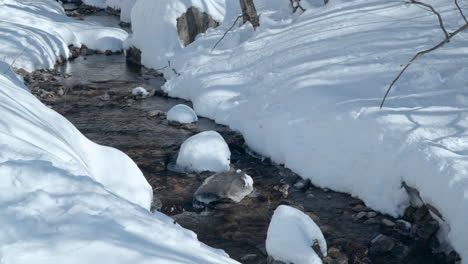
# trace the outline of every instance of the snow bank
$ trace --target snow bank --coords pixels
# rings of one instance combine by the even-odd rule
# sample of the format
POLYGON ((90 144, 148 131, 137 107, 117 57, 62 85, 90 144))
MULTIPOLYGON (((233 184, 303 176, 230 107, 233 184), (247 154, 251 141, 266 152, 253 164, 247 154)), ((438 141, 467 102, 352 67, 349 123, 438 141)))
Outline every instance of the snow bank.
POLYGON ((228 146, 221 135, 217 132, 213 131, 205 131, 188 138, 181 146, 176 163, 180 167, 185 169, 185 170, 198 172, 207 171, 219 172, 228 171, 230 168, 230 156, 231 154, 228 146))
MULTIPOLYGON (((254 31, 247 25, 233 29, 214 51, 210 52, 215 43, 233 23, 239 7, 226 8, 225 18, 220 27, 211 30, 184 49, 167 45, 163 58, 157 55, 163 44, 159 34, 174 34, 173 16, 163 16, 165 21, 157 30, 145 28, 143 21, 150 22, 153 14, 162 14, 146 1, 141 1, 138 9, 134 8, 132 16, 142 18, 135 31, 136 46, 143 49, 143 64, 154 67, 163 67, 168 58, 181 75, 168 81, 163 89, 171 95, 191 100, 197 113, 241 132, 252 149, 288 167, 318 185, 358 196, 370 207, 395 216, 401 214, 410 201, 401 185, 403 181, 419 190, 424 200, 440 210, 451 229, 448 238, 465 260, 468 261, 468 230, 465 225, 468 214, 468 89, 468 68, 464 54, 468 52, 468 34, 461 34, 441 49, 418 60, 405 74, 392 92, 383 110, 379 110, 378 106, 385 90, 401 68, 416 52, 433 46, 444 38, 436 18, 431 12, 400 2, 377 0, 332 1, 325 7, 314 6, 313 1, 308 1, 309 9, 302 15, 292 15, 287 9, 287 1, 260 1, 255 2, 261 15, 261 27, 254 31)), ((454 7, 441 0, 427 0, 442 12, 447 28, 452 31, 464 22, 454 7)), ((172 77, 168 70, 166 76, 172 77)))
POLYGON ((83 2, 87 5, 94 6, 100 8, 106 8, 108 7, 119 10, 121 11, 120 18, 121 21, 126 22, 131 22, 131 11, 136 2, 136 0, 83 0, 83 2))
POLYGON ((266 245, 267 254, 277 260, 288 263, 301 264, 322 264, 321 260, 312 247, 316 243, 319 247, 323 256, 327 256, 327 246, 323 235, 320 229, 311 218, 299 210, 289 206, 281 205, 275 210, 268 228, 266 245))
POLYGON ((198 118, 196 114, 193 110, 193 109, 185 105, 181 104, 180 104, 173 107, 168 111, 167 116, 167 120, 182 123, 190 123, 197 122, 198 118))
MULTIPOLYGON (((59 263, 166 263, 170 264, 205 263, 236 263, 222 251, 210 248, 198 241, 195 234, 181 227, 170 218, 160 213, 150 214, 149 209, 152 199, 152 189, 134 162, 125 154, 115 149, 98 145, 88 140, 66 119, 44 105, 33 96, 5 62, 0 61, 0 224, 0 263, 36 263, 40 264, 59 263)), ((0 5, 0 16, 5 17, 5 11, 14 11, 32 25, 46 28, 44 24, 34 25, 38 18, 52 21, 56 10, 59 19, 61 10, 54 1, 19 1, 1 0, 0 5), (17 12, 16 6, 23 10, 17 12)), ((57 33, 58 42, 49 41, 48 37, 37 43, 37 50, 54 50, 56 44, 64 44, 56 30, 43 31, 30 25, 27 32, 43 36, 51 36, 57 33)), ((47 53, 37 53, 27 51, 22 56, 21 65, 38 66, 46 64, 34 63, 36 58, 46 60, 56 55, 47 53)), ((6 40, 17 44, 21 50, 22 41, 28 38, 12 29, 6 40)), ((1 57, 9 63, 17 56, 12 53, 1 57)), ((0 32, 7 32, 8 28, 1 24, 0 32)), ((59 31, 68 25, 60 25, 59 31)), ((101 29, 95 27, 98 35, 101 29)))
POLYGON ((80 46, 84 44, 90 48, 103 51, 108 50, 116 51, 123 49, 123 41, 127 38, 128 34, 123 30, 115 28, 108 28, 85 22, 72 19, 64 15, 63 9, 58 2, 49 0, 38 0, 34 1, 26 0, 0 0, 0 40, 0 59, 10 64, 13 62, 15 67, 31 71, 38 68, 52 68, 56 62, 58 56, 69 57, 68 45, 80 46))

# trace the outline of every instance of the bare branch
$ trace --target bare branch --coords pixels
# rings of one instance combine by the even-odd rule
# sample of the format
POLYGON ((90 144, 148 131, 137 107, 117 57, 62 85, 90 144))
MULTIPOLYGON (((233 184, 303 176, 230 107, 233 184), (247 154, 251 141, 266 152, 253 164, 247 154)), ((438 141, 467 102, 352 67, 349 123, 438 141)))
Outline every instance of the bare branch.
POLYGON ((428 8, 438 17, 439 23, 440 26, 445 36, 446 39, 447 37, 448 39, 449 35, 445 27, 441 16, 440 13, 435 10, 431 5, 421 2, 414 0, 410 0, 409 4, 410 3, 420 5, 428 8))
POLYGON ((225 37, 230 30, 232 30, 232 29, 240 18, 244 16, 243 15, 239 15, 231 26, 223 35, 216 43, 213 47, 211 51, 212 53, 213 51, 217 46, 225 37))
POLYGON ((381 110, 383 106, 387 97, 395 83, 398 81, 403 74, 413 62, 423 55, 431 52, 443 46, 447 43, 455 36, 459 33, 468 28, 468 23, 457 29, 457 30, 450 34, 441 42, 439 43, 435 46, 429 49, 422 51, 418 52, 405 66, 400 72, 397 76, 392 82, 386 92, 382 101, 380 105, 381 110))
POLYGON ((460 6, 459 5, 458 0, 454 0, 454 2, 459 12, 463 18, 466 24, 467 23, 468 25, 468 21, 463 12, 460 6))

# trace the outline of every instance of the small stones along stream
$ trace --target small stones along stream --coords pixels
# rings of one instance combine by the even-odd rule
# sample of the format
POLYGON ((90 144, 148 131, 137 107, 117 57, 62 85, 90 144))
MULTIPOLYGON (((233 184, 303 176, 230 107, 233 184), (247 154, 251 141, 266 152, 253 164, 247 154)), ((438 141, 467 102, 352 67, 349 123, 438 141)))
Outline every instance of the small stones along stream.
MULTIPOLYGON (((19 70, 32 92, 44 103, 67 118, 86 136, 97 143, 117 148, 128 154, 138 165, 153 188, 154 194, 162 204, 155 202, 155 208, 174 218, 179 224, 197 233, 199 240, 213 247, 223 249, 233 258, 243 263, 267 263, 265 244, 267 228, 274 210, 281 204, 291 205, 305 212, 321 227, 328 244, 329 256, 323 263, 456 263, 458 257, 454 252, 448 255, 430 253, 437 243, 433 235, 438 228, 424 207, 419 209, 408 209, 404 219, 412 222, 412 228, 406 231, 405 226, 391 217, 379 214, 364 206, 363 202, 347 194, 335 192, 313 186, 288 169, 273 163, 268 159, 252 155, 240 134, 210 120, 201 118, 197 124, 185 125, 168 124, 164 113, 179 102, 191 106, 190 102, 167 97, 160 89, 165 80, 156 72, 127 64, 123 54, 105 55, 94 54, 89 56, 81 56, 65 64, 59 65, 53 70, 43 70, 29 73, 19 70), (211 173, 187 174, 171 170, 182 142, 194 134, 207 130, 216 130, 224 137, 230 148, 232 166, 244 171, 254 179, 255 192, 237 204, 225 205, 205 212, 192 207, 192 196, 197 188, 211 173), (145 99, 138 99, 131 95, 131 90, 138 86, 145 87, 153 95, 145 99)), ((110 26, 118 26, 119 22, 116 17, 99 10, 99 14, 84 18, 110 26)))

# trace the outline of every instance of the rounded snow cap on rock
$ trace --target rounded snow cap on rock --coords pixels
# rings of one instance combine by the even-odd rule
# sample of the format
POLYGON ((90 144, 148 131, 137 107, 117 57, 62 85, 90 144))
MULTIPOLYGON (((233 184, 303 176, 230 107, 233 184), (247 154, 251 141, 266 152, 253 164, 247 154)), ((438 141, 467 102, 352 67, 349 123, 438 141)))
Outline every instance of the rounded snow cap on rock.
POLYGON ((193 109, 186 105, 182 104, 178 104, 170 109, 167 114, 167 120, 169 121, 173 121, 181 123, 190 123, 197 122, 198 118, 196 114, 193 110, 193 109))
POLYGON ((150 94, 149 93, 145 88, 141 87, 137 87, 133 89, 132 92, 133 95, 138 96, 146 97, 150 94))
POLYGON ((198 172, 207 171, 219 172, 228 171, 230 168, 230 156, 231 154, 228 146, 222 136, 218 133, 214 131, 205 131, 193 136, 189 138, 182 144, 176 163, 180 167, 186 170, 198 172))
POLYGON ((311 218, 299 210, 290 206, 282 205, 275 210, 267 232, 266 248, 268 255, 276 260, 288 263, 303 264, 321 264, 322 262, 320 258, 315 252, 312 247, 315 243, 320 247, 321 255, 327 256, 327 246, 323 235, 320 229, 311 218))

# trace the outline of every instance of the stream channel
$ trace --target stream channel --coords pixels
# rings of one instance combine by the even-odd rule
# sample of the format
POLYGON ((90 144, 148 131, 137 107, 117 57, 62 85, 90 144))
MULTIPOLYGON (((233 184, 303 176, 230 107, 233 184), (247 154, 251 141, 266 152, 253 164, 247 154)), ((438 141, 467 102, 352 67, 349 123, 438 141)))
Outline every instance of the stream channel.
MULTIPOLYGON (((158 72, 127 64, 124 54, 109 55, 96 54, 87 56, 80 56, 61 65, 52 70, 41 70, 27 75, 25 79, 32 92, 44 103, 64 116, 89 138, 97 143, 114 147, 128 154, 137 164, 153 188, 156 199, 154 209, 173 217, 181 226, 193 230, 201 241, 213 247, 223 249, 233 258, 243 263, 267 263, 265 244, 267 229, 274 210, 281 204, 291 205, 303 211, 313 218, 323 231, 334 262, 325 263, 455 263, 454 258, 443 254, 431 253, 435 239, 420 237, 401 229, 397 219, 373 211, 365 206, 362 201, 349 195, 317 187, 304 181, 290 170, 252 153, 239 133, 205 118, 200 118, 199 123, 188 125, 168 124, 164 114, 175 104, 185 104, 191 106, 190 102, 169 97, 162 92, 161 87, 165 81, 158 72), (238 203, 202 212, 192 206, 192 196, 196 189, 211 173, 188 174, 171 169, 181 145, 188 137, 205 130, 216 130, 226 139, 232 153, 231 159, 232 167, 243 170, 254 179, 255 192, 238 203), (140 85, 151 92, 151 96, 145 99, 138 99, 131 95, 131 90, 140 85), (393 246, 388 248, 372 244, 372 240, 381 234, 393 242, 393 246)), ((81 19, 119 28, 119 17, 100 11, 81 19)), ((415 209, 403 217, 415 226, 427 224, 413 215, 421 214, 421 209, 415 209)))

